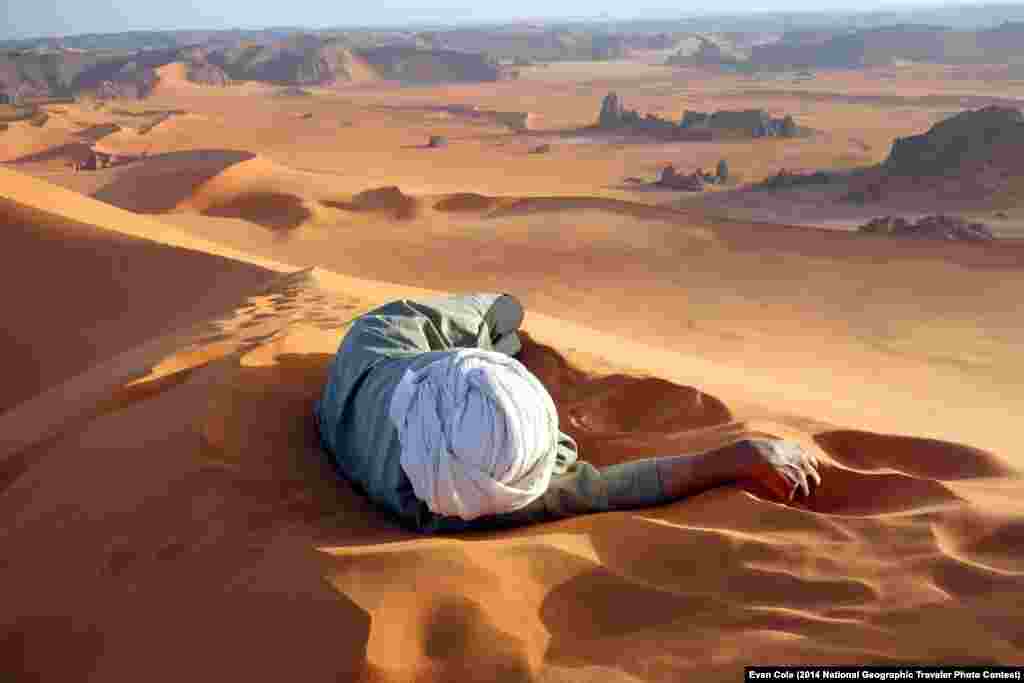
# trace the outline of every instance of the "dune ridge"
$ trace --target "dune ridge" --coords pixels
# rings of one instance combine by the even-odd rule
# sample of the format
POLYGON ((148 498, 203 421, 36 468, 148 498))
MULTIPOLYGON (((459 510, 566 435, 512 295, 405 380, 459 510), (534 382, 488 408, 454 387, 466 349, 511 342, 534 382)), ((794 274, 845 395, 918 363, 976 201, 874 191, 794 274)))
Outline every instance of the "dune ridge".
MULTIPOLYGON (((1024 518, 1022 481, 1006 457, 961 444, 856 430, 732 397, 724 368, 694 358, 711 380, 700 387, 665 379, 657 368, 680 367, 684 354, 637 353, 636 342, 528 310, 522 360, 551 389, 564 424, 592 462, 606 464, 637 456, 715 447, 746 431, 796 438, 822 455, 825 484, 807 501, 790 507, 771 502, 751 482, 723 488, 666 507, 585 517, 497 534, 438 539, 410 536, 336 477, 319 449, 308 413, 347 321, 390 298, 431 294, 426 290, 260 259, 2 168, 6 231, 16 225, 37 236, 17 243, 9 258, 57 263, 69 240, 90 240, 90 251, 107 259, 138 259, 139 248, 151 252, 135 277, 125 271, 121 299, 100 296, 102 283, 78 266, 79 314, 102 319, 102 306, 149 308, 182 312, 175 330, 139 327, 134 341, 110 327, 89 368, 63 372, 32 398, 0 414, 0 515, 14 522, 0 529, 9 560, 0 566, 0 671, 16 677, 170 680, 213 675, 262 679, 291 675, 301 660, 304 680, 437 681, 469 676, 491 680, 673 680, 698 674, 710 680, 733 680, 753 650, 787 662, 1024 663, 1014 605, 1024 585, 1018 542, 1024 518), (166 291, 146 288, 156 267, 191 273, 212 265, 218 274, 215 298, 201 311, 179 281, 166 291), (155 672, 151 664, 170 640, 190 656, 170 658, 155 672)), ((66 298, 47 305, 57 316, 66 298)))

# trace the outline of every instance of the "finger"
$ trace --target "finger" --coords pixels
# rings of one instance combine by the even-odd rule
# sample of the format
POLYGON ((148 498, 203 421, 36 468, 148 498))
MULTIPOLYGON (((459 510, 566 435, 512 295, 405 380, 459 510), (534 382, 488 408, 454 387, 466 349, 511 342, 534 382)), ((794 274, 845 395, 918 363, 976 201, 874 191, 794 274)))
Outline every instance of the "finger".
POLYGON ((791 488, 788 499, 791 503, 795 498, 797 493, 801 487, 801 474, 797 468, 794 474, 789 477, 791 488))
POLYGON ((819 472, 815 469, 810 469, 810 473, 813 478, 815 483, 815 488, 821 485, 822 478, 819 472))
POLYGON ((805 498, 809 497, 810 493, 808 481, 807 476, 804 471, 800 470, 799 473, 799 486, 802 490, 805 498))

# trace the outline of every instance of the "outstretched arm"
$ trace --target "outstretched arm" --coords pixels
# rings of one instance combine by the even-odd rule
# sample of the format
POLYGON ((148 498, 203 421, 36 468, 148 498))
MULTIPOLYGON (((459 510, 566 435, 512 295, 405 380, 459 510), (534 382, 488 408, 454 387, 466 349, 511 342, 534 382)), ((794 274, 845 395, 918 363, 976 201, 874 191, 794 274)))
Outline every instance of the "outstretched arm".
POLYGON ((502 528, 559 519, 583 514, 640 508, 664 504, 732 483, 753 480, 765 486, 780 501, 791 501, 799 489, 809 496, 811 483, 820 483, 817 458, 794 442, 764 437, 758 434, 740 438, 722 447, 690 454, 636 460, 597 469, 585 461, 577 462, 568 474, 554 478, 547 492, 524 509, 467 522, 458 519, 440 518, 421 530, 428 532, 451 532, 472 529, 502 528))
POLYGON ((749 438, 737 441, 724 447, 702 453, 658 458, 654 460, 666 498, 674 500, 696 494, 708 489, 742 480, 753 479, 763 484, 781 500, 792 501, 799 491, 806 497, 810 495, 812 481, 817 486, 821 481, 816 456, 793 441, 762 438, 749 438))

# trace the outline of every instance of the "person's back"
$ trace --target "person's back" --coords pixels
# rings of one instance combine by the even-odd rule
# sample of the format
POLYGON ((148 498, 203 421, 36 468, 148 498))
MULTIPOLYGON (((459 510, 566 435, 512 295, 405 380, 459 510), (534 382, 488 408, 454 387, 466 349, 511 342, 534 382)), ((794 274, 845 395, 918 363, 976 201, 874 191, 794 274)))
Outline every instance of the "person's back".
MULTIPOLYGON (((330 367, 327 382, 315 410, 321 441, 340 473, 373 500, 393 513, 408 527, 427 533, 510 526, 579 514, 659 504, 736 478, 743 472, 770 460, 771 444, 744 441, 718 453, 640 460, 598 470, 579 458, 574 440, 558 430, 557 409, 543 384, 514 357, 521 347, 517 333, 524 316, 522 305, 510 294, 484 293, 416 301, 398 300, 368 312, 352 323, 330 367)), ((775 468, 779 473, 798 472, 805 486, 813 460, 791 449, 775 468)))

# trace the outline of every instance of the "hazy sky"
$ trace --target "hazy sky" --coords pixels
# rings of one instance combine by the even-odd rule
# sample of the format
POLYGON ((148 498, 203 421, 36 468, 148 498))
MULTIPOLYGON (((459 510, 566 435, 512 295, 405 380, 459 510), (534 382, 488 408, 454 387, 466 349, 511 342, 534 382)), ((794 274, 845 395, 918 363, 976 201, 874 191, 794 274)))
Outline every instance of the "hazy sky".
POLYGON ((397 2, 354 2, 350 0, 293 0, 262 2, 258 0, 90 0, 0 0, 5 9, 0 28, 0 39, 139 30, 254 28, 270 26, 301 26, 310 28, 361 25, 396 25, 406 23, 472 23, 534 18, 598 18, 603 15, 613 18, 676 18, 707 13, 738 13, 751 10, 798 11, 855 9, 859 11, 940 4, 934 0, 903 0, 899 2, 843 0, 721 0, 711 3, 689 3, 676 0, 641 0, 636 4, 619 0, 520 0, 516 2, 497 2, 493 0, 401 0, 397 2), (442 7, 431 6, 444 2, 442 7))

